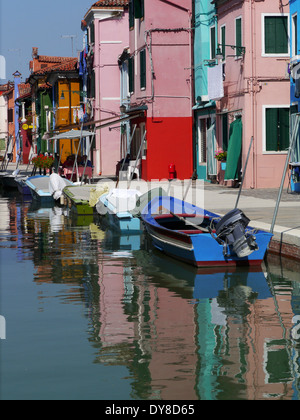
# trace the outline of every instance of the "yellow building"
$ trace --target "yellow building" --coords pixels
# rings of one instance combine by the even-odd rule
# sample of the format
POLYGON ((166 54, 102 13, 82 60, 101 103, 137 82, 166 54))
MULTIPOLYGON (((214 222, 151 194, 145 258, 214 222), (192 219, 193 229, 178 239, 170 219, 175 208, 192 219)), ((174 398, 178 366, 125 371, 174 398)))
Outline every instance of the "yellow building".
MULTIPOLYGON (((62 64, 51 68, 51 73, 49 73, 47 80, 52 86, 53 92, 53 100, 54 126, 53 131, 61 133, 70 130, 70 128, 74 128, 74 124, 79 124, 79 116, 81 97, 81 85, 77 68, 77 57, 62 64)), ((62 164, 66 161, 67 157, 73 154, 76 155, 79 143, 79 140, 59 140, 59 144, 57 146, 57 151, 60 155, 62 164)))

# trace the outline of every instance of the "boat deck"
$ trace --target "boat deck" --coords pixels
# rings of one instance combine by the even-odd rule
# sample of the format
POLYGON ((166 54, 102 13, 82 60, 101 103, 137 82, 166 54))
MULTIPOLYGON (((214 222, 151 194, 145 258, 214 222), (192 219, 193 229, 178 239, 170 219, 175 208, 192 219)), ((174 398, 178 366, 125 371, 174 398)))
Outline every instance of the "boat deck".
POLYGON ((46 193, 50 192, 49 187, 49 177, 38 177, 34 179, 29 179, 28 178, 27 183, 32 185, 36 191, 42 190, 45 194, 46 193))
POLYGON ((96 186, 92 184, 88 184, 90 185, 74 186, 66 187, 64 190, 64 194, 74 202, 79 201, 77 202, 82 201, 89 202, 91 193, 92 190, 96 189, 96 186))

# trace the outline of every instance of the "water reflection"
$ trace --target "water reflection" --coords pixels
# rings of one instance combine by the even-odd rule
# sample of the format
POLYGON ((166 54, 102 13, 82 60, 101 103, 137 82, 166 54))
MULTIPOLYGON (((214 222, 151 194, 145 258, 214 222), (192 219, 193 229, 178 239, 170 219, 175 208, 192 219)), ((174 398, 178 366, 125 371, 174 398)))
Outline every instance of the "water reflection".
MULTIPOLYGON (((126 367, 129 376, 117 381, 128 381, 131 399, 173 400, 268 399, 299 399, 300 341, 296 334, 292 335, 300 310, 300 290, 299 265, 283 265, 270 257, 261 270, 238 269, 234 271, 197 270, 162 255, 153 249, 145 236, 118 236, 110 231, 103 231, 94 218, 79 218, 60 208, 39 209, 17 197, 7 197, 0 199, 0 249, 15 249, 18 263, 31 260, 34 265, 33 281, 39 288, 40 311, 44 312, 44 300, 59 297, 46 294, 46 284, 60 283, 69 286, 60 298, 60 303, 84 306, 87 325, 85 338, 93 349, 93 364, 97 365, 126 367)), ((115 382, 110 397, 115 400, 115 391, 121 383, 115 382)), ((69 328, 60 319, 60 328, 69 328)))

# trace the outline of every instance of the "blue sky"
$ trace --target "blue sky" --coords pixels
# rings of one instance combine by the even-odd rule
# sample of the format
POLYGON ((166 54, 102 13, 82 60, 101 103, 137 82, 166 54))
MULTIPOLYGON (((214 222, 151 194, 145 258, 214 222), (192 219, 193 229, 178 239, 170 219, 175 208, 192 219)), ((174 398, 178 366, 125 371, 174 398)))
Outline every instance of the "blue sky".
POLYGON ((0 83, 4 83, 7 80, 13 80, 12 74, 17 70, 22 73, 22 81, 25 81, 29 74, 29 62, 31 59, 32 47, 39 47, 39 55, 62 56, 72 56, 72 44, 70 38, 62 38, 63 35, 74 35, 78 36, 74 40, 74 56, 77 55, 77 50, 82 50, 83 40, 83 34, 81 30, 81 22, 85 14, 97 0, 0 0, 0 55, 4 56, 6 61, 6 79, 1 79, 0 83))

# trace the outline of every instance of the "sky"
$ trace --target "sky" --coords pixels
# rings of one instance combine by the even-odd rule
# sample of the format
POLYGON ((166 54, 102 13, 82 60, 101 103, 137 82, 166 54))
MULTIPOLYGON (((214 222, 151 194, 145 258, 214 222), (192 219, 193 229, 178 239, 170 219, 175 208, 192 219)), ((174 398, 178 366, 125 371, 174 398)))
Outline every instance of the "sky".
POLYGON ((19 71, 22 75, 22 82, 26 81, 30 74, 29 69, 29 63, 32 58, 32 47, 38 47, 40 55, 57 56, 72 56, 72 45, 71 38, 62 38, 62 36, 76 35, 73 46, 74 56, 77 56, 77 51, 83 50, 83 33, 81 30, 81 23, 86 13, 97 0, 0 0, 0 57, 0 84, 6 83, 9 80, 14 80, 12 75, 15 71, 19 71), (5 75, 3 71, 3 62, 6 62, 5 75))

